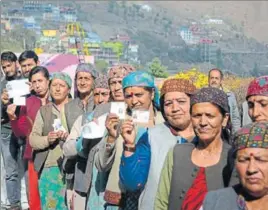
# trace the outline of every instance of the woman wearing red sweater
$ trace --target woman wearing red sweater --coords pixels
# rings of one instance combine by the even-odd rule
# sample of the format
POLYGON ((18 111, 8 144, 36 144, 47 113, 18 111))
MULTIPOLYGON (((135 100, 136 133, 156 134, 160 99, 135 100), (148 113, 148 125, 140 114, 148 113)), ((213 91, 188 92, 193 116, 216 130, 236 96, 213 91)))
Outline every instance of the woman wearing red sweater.
POLYGON ((32 157, 32 149, 30 145, 28 139, 31 132, 34 121, 37 113, 40 107, 48 103, 48 99, 49 93, 48 89, 49 85, 49 73, 47 69, 41 66, 37 66, 32 69, 29 76, 29 81, 33 90, 35 93, 35 95, 31 95, 27 97, 25 106, 21 106, 19 110, 19 114, 15 113, 17 106, 13 104, 8 106, 7 111, 9 118, 11 122, 12 129, 17 137, 26 138, 26 145, 24 154, 24 158, 28 163, 28 186, 28 195, 30 210, 41 210, 41 206, 39 193, 38 188, 38 175, 34 168, 32 157))

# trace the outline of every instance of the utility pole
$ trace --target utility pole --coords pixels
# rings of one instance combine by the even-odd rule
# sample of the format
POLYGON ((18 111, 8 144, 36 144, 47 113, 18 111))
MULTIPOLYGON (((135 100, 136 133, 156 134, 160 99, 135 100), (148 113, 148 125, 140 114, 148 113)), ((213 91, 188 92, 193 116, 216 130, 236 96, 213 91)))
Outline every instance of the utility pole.
POLYGON ((23 40, 23 49, 26 50, 26 42, 24 37, 23 40))
POLYGON ((243 33, 244 33, 243 38, 243 47, 244 49, 242 50, 246 50, 246 36, 247 22, 247 14, 244 15, 244 20, 243 33))
POLYGON ((210 25, 208 25, 207 32, 207 47, 208 61, 208 71, 211 67, 210 60, 211 62, 210 55, 210 25))
POLYGON ((127 65, 129 62, 129 40, 127 43, 127 65))

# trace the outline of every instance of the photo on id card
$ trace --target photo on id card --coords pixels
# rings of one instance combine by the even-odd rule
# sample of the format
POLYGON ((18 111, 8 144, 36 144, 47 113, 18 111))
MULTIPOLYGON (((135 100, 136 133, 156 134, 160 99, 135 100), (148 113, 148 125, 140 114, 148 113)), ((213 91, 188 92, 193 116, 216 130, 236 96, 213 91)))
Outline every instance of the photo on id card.
POLYGON ((134 123, 148 123, 149 121, 150 114, 148 110, 133 110, 132 113, 132 118, 134 123))
POLYGON ((126 104, 123 102, 112 102, 111 104, 111 108, 110 113, 116 114, 119 118, 120 120, 124 120, 125 119, 126 109, 126 104))

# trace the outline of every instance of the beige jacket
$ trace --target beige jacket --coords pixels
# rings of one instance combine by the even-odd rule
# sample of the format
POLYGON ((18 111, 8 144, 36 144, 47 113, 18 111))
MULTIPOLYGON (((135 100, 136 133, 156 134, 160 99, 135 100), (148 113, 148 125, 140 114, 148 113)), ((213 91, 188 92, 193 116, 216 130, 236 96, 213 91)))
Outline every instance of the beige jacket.
MULTIPOLYGON (((29 142, 33 150, 41 150, 46 149, 50 146, 48 140, 48 136, 43 136, 42 134, 43 132, 44 122, 41 115, 40 110, 39 110, 37 114, 36 118, 33 125, 32 131, 29 137, 29 142)), ((62 151, 59 144, 53 148, 54 149, 50 148, 49 151, 44 167, 58 166, 57 160, 62 156, 62 151)), ((57 118, 61 119, 61 113, 54 105, 52 109, 52 114, 56 115, 58 117, 57 118)))
MULTIPOLYGON (((105 196, 105 200, 110 204, 119 205, 121 198, 121 192, 125 193, 124 187, 123 187, 119 177, 119 171, 121 158, 123 151, 123 139, 121 135, 116 139, 115 143, 111 144, 107 144, 107 135, 101 140, 99 150, 96 154, 96 161, 95 163, 98 170, 103 172, 111 170, 106 188, 105 196)), ((158 124, 163 122, 164 121, 162 116, 160 112, 157 112, 156 116, 154 118, 154 124, 158 124)), ((126 118, 130 118, 129 114, 126 118)))
POLYGON ((65 157, 70 158, 75 157, 77 154, 76 145, 76 141, 79 136, 80 136, 82 128, 82 116, 84 115, 82 115, 78 117, 74 123, 70 133, 65 142, 63 146, 63 153, 65 157))

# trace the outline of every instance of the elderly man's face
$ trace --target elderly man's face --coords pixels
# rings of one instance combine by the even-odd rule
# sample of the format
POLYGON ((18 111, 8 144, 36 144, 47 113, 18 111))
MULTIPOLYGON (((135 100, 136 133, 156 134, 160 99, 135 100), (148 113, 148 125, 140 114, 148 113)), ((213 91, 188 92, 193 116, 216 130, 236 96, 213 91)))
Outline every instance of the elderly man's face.
POLYGON ((110 98, 110 90, 105 88, 95 88, 94 91, 94 104, 96 105, 108 103, 110 98))
POLYGON ((210 88, 211 87, 220 88, 222 84, 222 82, 221 73, 219 71, 215 70, 214 70, 210 72, 208 80, 210 88))
POLYGON ((123 78, 111 78, 109 82, 109 85, 111 92, 112 97, 114 101, 124 101, 124 96, 122 86, 122 82, 123 78))
POLYGON ((268 98, 267 96, 263 96, 257 95, 256 96, 252 96, 248 98, 248 113, 254 123, 255 122, 268 121, 268 98))
POLYGON ((77 90, 78 90, 80 94, 89 94, 91 93, 94 81, 94 79, 90 73, 88 72, 78 72, 76 76, 76 78, 77 90))
POLYGON ((251 195, 258 198, 259 197, 263 197, 264 195, 268 195, 268 149, 258 148, 245 148, 247 149, 238 150, 236 160, 236 168, 240 178, 240 181, 244 189, 251 195))

